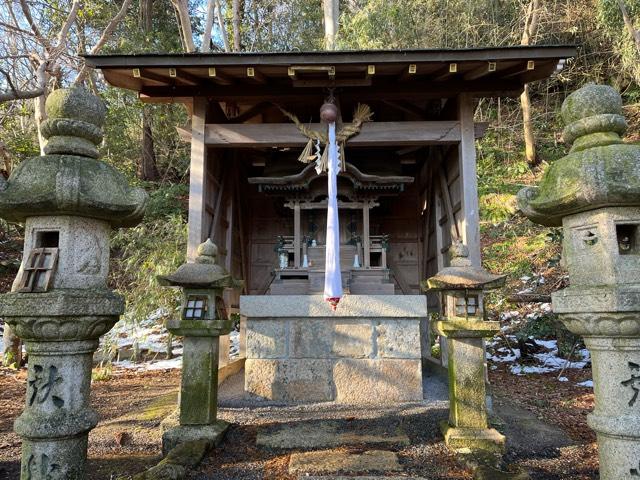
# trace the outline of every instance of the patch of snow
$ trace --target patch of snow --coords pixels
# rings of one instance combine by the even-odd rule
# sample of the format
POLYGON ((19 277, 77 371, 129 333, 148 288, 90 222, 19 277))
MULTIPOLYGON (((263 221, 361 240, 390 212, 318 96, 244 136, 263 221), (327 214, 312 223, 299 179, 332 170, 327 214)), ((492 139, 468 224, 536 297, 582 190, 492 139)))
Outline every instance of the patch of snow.
POLYGON ((570 380, 566 377, 562 376, 557 379, 561 382, 567 382, 570 380))
POLYGON ((542 340, 534 339, 534 341, 537 345, 542 346, 548 349, 549 350, 557 350, 557 340, 542 340))
POLYGON ((235 330, 229 333, 230 339, 230 353, 229 351, 230 358, 238 358, 240 351, 240 332, 235 330))
POLYGON ((515 311, 510 311, 501 313, 500 315, 500 319, 504 321, 505 320, 509 320, 516 317, 520 316, 520 312, 513 310, 515 311))
POLYGON ((541 303, 540 306, 541 310, 545 312, 550 312, 552 311, 552 307, 550 303, 541 303))
POLYGON ((518 295, 524 294, 528 294, 533 292, 533 289, 531 288, 527 288, 517 292, 518 295))
POLYGON ((171 369, 182 368, 182 357, 177 357, 170 360, 150 361, 149 362, 135 363, 128 360, 124 360, 119 362, 114 362, 113 366, 118 368, 129 369, 140 371, 147 371, 171 369))
POLYGON ((589 388, 593 388, 593 380, 586 380, 588 381, 581 382, 577 384, 577 386, 589 388))

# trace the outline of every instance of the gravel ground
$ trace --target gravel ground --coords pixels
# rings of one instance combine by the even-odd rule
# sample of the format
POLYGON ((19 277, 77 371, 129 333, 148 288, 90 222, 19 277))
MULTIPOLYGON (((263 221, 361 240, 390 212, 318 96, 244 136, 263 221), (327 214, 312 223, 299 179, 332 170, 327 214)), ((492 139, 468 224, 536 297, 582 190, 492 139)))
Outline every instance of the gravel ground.
MULTIPOLYGON (((188 475, 189 479, 241 480, 245 479, 296 480, 287 470, 291 450, 272 449, 255 446, 259 428, 274 428, 281 424, 304 424, 309 428, 330 422, 340 424, 345 432, 366 431, 373 425, 382 430, 400 428, 410 439, 411 445, 348 445, 333 450, 354 453, 375 449, 393 450, 397 454, 405 475, 427 479, 472 479, 472 470, 448 451, 443 441, 437 424, 448 416, 447 388, 443 382, 433 377, 425 379, 426 399, 422 402, 358 408, 330 403, 289 406, 282 406, 246 396, 243 391, 243 378, 241 373, 230 378, 221 386, 219 417, 233 423, 223 444, 211 452, 197 470, 188 475)), ((509 378, 510 383, 496 385, 499 394, 494 403, 499 428, 508 437, 507 463, 527 470, 533 480, 585 480, 598 478, 596 444, 564 427, 573 421, 559 416, 563 411, 565 417, 576 412, 560 408, 565 403, 571 404, 580 398, 580 390, 542 388, 554 379, 522 377, 509 378), (549 411, 520 408, 527 405, 519 400, 526 392, 535 392, 549 411)), ((111 479, 111 474, 134 474, 159 460, 159 415, 171 408, 179 380, 179 371, 114 374, 111 379, 93 384, 92 403, 101 415, 101 424, 90 436, 89 480, 111 479), (156 405, 159 398, 164 399, 162 405, 156 405)), ((23 407, 27 371, 14 372, 0 369, 0 476, 1 480, 18 478, 20 446, 19 438, 12 432, 12 423, 23 407)))

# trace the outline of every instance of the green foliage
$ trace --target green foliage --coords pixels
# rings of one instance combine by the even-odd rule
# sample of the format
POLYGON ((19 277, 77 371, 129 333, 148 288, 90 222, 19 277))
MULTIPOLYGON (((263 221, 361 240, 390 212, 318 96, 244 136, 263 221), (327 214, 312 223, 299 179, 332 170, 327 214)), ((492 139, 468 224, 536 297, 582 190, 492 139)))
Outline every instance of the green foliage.
POLYGON ((483 220, 487 220, 493 223, 498 223, 506 221, 516 212, 516 195, 493 193, 480 196, 479 201, 480 211, 480 215, 483 220))
POLYGON ((143 107, 150 112, 156 157, 156 164, 164 179, 179 182, 183 181, 188 171, 190 152, 190 145, 181 141, 175 129, 176 125, 184 125, 187 121, 186 110, 180 105, 171 104, 151 105, 143 105, 133 92, 109 87, 103 92, 102 97, 108 108, 107 116, 104 129, 105 139, 102 149, 102 159, 111 164, 127 175, 132 182, 137 180, 136 174, 141 155, 142 115, 143 107))
POLYGON ((106 381, 110 380, 112 376, 112 369, 111 365, 106 365, 108 366, 103 366, 97 367, 93 369, 91 377, 93 382, 106 381))
POLYGON ((539 338, 546 338, 555 337, 557 317, 552 313, 549 313, 541 315, 533 315, 529 318, 527 320, 523 327, 516 332, 516 339, 524 340, 530 337, 539 338))
POLYGON ((161 287, 156 280, 156 275, 171 273, 185 261, 187 225, 179 197, 185 193, 185 186, 175 185, 151 192, 149 214, 142 224, 130 229, 118 231, 114 236, 112 243, 115 255, 112 273, 112 280, 118 291, 124 295, 127 301, 127 310, 124 317, 125 321, 137 321, 147 318, 156 312, 162 311, 164 319, 174 314, 179 305, 179 292, 175 289, 161 287))

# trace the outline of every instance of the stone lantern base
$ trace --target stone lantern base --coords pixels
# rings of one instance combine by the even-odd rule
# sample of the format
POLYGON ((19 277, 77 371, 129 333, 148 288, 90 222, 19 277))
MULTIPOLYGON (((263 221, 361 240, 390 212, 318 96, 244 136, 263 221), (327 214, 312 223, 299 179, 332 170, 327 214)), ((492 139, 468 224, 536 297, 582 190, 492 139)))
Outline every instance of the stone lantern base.
POLYGON ((450 448, 457 451, 463 451, 467 449, 471 451, 476 451, 480 450, 501 453, 503 453, 505 448, 505 436, 501 434, 496 430, 492 428, 476 428, 456 427, 449 425, 449 422, 445 420, 440 423, 440 429, 443 434, 446 445, 450 448))
POLYGON ((177 415, 173 415, 166 420, 161 425, 163 431, 162 440, 162 448, 163 456, 166 456, 172 449, 185 442, 198 441, 206 441, 210 447, 219 445, 222 441, 230 424, 222 420, 217 420, 210 424, 206 425, 179 425, 177 415))

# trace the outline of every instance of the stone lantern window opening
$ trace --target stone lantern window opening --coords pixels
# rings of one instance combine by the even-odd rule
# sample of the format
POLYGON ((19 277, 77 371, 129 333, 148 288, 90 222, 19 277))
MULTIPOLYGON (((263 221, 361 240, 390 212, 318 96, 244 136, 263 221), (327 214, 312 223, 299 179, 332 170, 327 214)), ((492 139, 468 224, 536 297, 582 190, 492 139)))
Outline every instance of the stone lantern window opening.
POLYGON ((183 311, 184 318, 187 320, 201 320, 207 318, 208 306, 208 297, 204 295, 187 295, 186 302, 183 311))
POLYGON ((621 255, 638 254, 638 224, 616 224, 616 236, 618 244, 618 253, 621 255))
POLYGON ((444 317, 455 318, 468 318, 470 317, 475 318, 482 317, 481 299, 479 294, 475 291, 471 294, 469 290, 452 290, 443 292, 443 297, 441 302, 443 306, 442 313, 444 317))
POLYGON ((51 284, 51 280, 55 272, 58 258, 58 248, 35 248, 30 252, 29 257, 25 265, 18 289, 19 292, 44 292, 48 291, 51 284))
POLYGON ((59 231, 55 230, 51 231, 38 231, 36 234, 36 247, 41 248, 59 248, 59 238, 60 236, 59 231))

